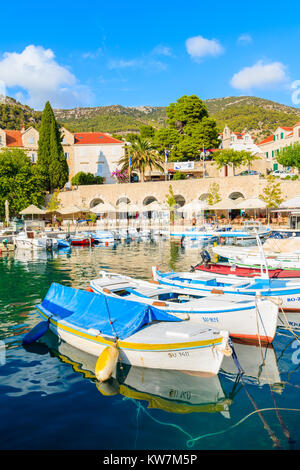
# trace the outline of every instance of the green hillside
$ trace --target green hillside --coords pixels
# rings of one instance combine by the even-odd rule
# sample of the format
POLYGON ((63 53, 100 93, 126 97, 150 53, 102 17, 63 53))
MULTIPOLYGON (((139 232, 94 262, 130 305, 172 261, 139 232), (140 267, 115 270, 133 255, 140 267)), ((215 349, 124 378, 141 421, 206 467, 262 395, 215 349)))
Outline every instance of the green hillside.
MULTIPOLYGON (((239 132, 248 130, 258 141, 268 135, 280 125, 291 126, 300 120, 300 109, 287 106, 272 101, 249 96, 208 99, 204 100, 210 115, 216 119, 219 130, 223 130, 226 124, 234 131, 239 132)), ((133 107, 125 107, 117 105, 97 107, 66 109, 58 109, 54 110, 56 117, 61 125, 73 132, 85 131, 89 132, 97 131, 112 133, 138 132, 141 126, 150 125, 157 129, 166 126, 166 108, 149 106, 133 107)), ((4 98, 0 104, 0 127, 6 129, 20 129, 23 122, 26 128, 31 125, 38 127, 41 116, 41 112, 36 111, 28 106, 22 104, 11 98, 4 98)))
POLYGON ((36 111, 29 107, 18 102, 12 98, 6 98, 0 97, 0 128, 4 129, 13 130, 20 130, 23 124, 27 128, 31 126, 37 127, 41 119, 41 112, 36 111))

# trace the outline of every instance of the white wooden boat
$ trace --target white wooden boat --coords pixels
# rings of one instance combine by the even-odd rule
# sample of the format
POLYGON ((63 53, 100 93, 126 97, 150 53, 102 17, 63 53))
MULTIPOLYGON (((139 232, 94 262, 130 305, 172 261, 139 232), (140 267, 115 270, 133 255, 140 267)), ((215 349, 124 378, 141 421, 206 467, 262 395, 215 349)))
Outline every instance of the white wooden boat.
POLYGON ((279 302, 280 307, 284 310, 300 312, 300 280, 278 279, 270 279, 261 277, 252 279, 243 278, 242 280, 236 276, 227 275, 226 277, 208 273, 194 272, 173 272, 163 273, 159 271, 153 266, 153 278, 163 285, 167 285, 175 287, 184 288, 187 293, 203 292, 208 293, 215 289, 227 294, 259 296, 267 297, 275 303, 279 302))
POLYGON ((17 248, 29 250, 50 250, 58 248, 58 242, 56 238, 50 237, 45 236, 47 235, 37 233, 33 231, 22 231, 17 235, 13 237, 13 241, 16 247, 17 248))
MULTIPOLYGON (((109 381, 104 383, 96 383, 98 390, 106 397, 121 395, 131 399, 147 401, 151 407, 163 410, 172 413, 218 412, 229 419, 229 411, 232 401, 224 392, 219 375, 208 376, 204 374, 172 370, 153 369, 126 365, 119 362, 116 367, 109 381)), ((49 331, 41 340, 61 361, 72 366, 73 370, 82 374, 87 378, 94 380, 97 358, 69 345, 64 341, 57 341, 57 337, 49 331)))
POLYGON ((185 322, 154 307, 137 302, 128 302, 120 298, 109 298, 105 296, 52 283, 48 292, 42 303, 37 306, 38 313, 47 320, 51 331, 72 346, 97 357, 107 348, 117 348, 120 361, 131 365, 149 368, 180 370, 208 373, 214 375, 218 373, 225 353, 228 349, 228 332, 201 326, 193 322, 185 322))
POLYGON ((191 292, 187 293, 185 288, 165 286, 159 286, 143 280, 134 279, 130 277, 102 271, 102 277, 91 281, 90 286, 94 292, 116 298, 124 298, 127 302, 134 301, 142 302, 147 305, 151 305, 169 314, 205 325, 213 325, 223 330, 228 330, 231 336, 255 341, 272 342, 276 332, 278 312, 278 305, 267 299, 256 299, 251 296, 235 295, 206 292, 191 292))
MULTIPOLYGON (((294 269, 300 269, 300 238, 294 238, 278 240, 273 238, 267 240, 262 246, 267 264, 271 268, 294 269)), ((257 266, 264 262, 260 247, 255 246, 249 247, 226 246, 217 246, 212 248, 212 251, 217 255, 228 260, 231 264, 248 267, 257 266)))
POLYGON ((188 237, 193 239, 198 238, 205 240, 212 240, 213 237, 223 238, 238 239, 256 239, 257 235, 261 238, 265 238, 267 236, 271 233, 271 229, 268 227, 264 227, 259 223, 255 223, 251 221, 246 221, 242 230, 233 230, 231 229, 213 228, 204 227, 199 229, 194 228, 189 230, 185 230, 176 232, 170 232, 170 236, 174 238, 188 237))

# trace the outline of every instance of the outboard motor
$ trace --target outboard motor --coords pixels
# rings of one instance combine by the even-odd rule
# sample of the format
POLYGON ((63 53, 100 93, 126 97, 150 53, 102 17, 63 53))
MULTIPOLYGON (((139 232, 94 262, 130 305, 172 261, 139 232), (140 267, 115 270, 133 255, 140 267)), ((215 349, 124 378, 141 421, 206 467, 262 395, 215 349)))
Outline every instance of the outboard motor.
POLYGON ((49 239, 47 239, 46 242, 46 249, 47 251, 51 251, 53 246, 53 243, 51 238, 49 239))
POLYGON ((200 256, 202 259, 202 264, 205 266, 209 265, 208 264, 211 260, 211 258, 207 250, 203 250, 202 252, 201 250, 200 256))

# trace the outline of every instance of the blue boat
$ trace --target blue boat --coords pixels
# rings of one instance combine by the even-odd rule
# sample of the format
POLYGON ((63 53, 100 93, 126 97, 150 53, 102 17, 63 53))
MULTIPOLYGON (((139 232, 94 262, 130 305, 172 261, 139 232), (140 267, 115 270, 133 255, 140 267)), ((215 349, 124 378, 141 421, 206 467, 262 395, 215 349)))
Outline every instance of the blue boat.
POLYGON ((252 296, 259 295, 274 298, 274 302, 278 302, 283 310, 296 312, 300 312, 300 281, 289 279, 271 279, 267 277, 262 277, 251 279, 242 279, 234 275, 222 276, 218 276, 213 273, 191 272, 174 272, 162 273, 153 266, 153 279, 159 283, 184 289, 187 293, 203 292, 252 295, 252 296))

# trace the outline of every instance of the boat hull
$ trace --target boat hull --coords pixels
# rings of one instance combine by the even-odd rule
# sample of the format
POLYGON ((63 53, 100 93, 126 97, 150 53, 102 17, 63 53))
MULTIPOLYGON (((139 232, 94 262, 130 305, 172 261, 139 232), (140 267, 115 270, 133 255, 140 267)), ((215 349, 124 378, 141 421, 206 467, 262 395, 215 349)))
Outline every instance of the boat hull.
MULTIPOLYGON (((252 267, 245 267, 234 265, 235 266, 230 265, 209 263, 207 266, 203 265, 198 265, 194 267, 194 270, 198 271, 211 273, 220 276, 234 275, 240 277, 252 277, 261 275, 261 269, 252 267)), ((268 269, 268 273, 270 278, 282 279, 299 278, 300 280, 300 270, 276 269, 268 269)))
MULTIPOLYGON (((129 339, 118 342, 119 356, 119 361, 134 366, 149 368, 188 371, 205 373, 209 375, 214 375, 218 374, 223 358, 228 339, 228 332, 220 332, 216 339, 211 341, 206 342, 192 342, 189 344, 182 343, 162 344, 155 344, 133 343, 129 339)), ((107 346, 113 346, 115 343, 104 338, 99 335, 86 331, 82 331, 54 320, 50 318, 50 330, 60 338, 72 346, 91 355, 98 357, 107 346)), ((43 318, 49 318, 40 311, 38 311, 43 318)))

